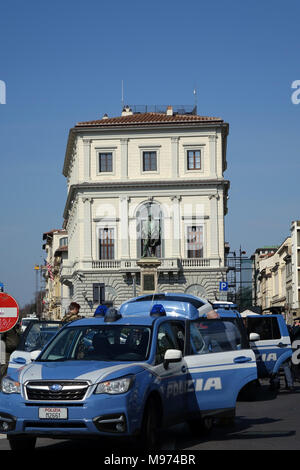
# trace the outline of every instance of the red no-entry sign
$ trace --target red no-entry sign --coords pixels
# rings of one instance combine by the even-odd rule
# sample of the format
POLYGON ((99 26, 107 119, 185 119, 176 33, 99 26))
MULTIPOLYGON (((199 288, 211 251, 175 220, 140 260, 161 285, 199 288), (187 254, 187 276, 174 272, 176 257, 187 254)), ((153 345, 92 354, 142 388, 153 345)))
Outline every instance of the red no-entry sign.
POLYGON ((17 303, 14 298, 9 295, 5 293, 0 293, 0 333, 3 333, 9 330, 15 326, 18 320, 19 316, 19 307, 17 303))

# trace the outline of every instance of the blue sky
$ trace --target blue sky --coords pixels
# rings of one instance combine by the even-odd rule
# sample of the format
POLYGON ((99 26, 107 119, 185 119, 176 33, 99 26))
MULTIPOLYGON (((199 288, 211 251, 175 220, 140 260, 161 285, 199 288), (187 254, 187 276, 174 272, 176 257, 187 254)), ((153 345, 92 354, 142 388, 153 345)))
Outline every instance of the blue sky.
POLYGON ((291 103, 291 83, 300 78, 299 20, 300 6, 296 1, 259 1, 243 2, 236 0, 206 2, 202 0, 124 1, 68 0, 47 2, 13 0, 2 4, 0 14, 0 79, 6 83, 6 104, 0 104, 0 163, 1 179, 0 280, 21 305, 33 299, 35 288, 34 265, 43 262, 42 233, 61 226, 67 187, 62 172, 68 131, 76 122, 98 118, 104 114, 119 115, 121 110, 121 81, 124 81, 125 101, 132 104, 194 104, 193 88, 197 88, 198 114, 220 116, 231 125, 228 143, 228 169, 225 175, 231 182, 229 212, 226 218, 226 239, 233 249, 244 248, 250 256, 258 246, 279 244, 288 235, 291 221, 300 218, 298 181, 300 172, 299 145, 300 106, 291 103))

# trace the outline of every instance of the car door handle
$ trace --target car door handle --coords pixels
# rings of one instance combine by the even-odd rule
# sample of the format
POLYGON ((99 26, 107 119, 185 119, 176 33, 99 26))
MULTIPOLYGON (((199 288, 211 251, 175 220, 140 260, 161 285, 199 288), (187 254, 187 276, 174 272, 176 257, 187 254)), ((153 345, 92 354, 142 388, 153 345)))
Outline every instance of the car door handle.
POLYGON ((280 341, 280 344, 279 342, 277 346, 281 348, 284 348, 288 346, 288 344, 282 343, 280 341))
POLYGON ((243 356, 239 356, 235 358, 234 357, 234 362, 237 363, 243 363, 252 361, 252 358, 250 357, 243 356))

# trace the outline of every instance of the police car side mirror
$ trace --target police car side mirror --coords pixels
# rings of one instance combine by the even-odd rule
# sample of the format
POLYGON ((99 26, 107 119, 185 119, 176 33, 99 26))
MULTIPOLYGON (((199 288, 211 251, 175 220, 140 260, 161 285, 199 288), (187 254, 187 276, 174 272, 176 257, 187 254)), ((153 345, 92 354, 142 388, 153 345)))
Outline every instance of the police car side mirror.
POLYGON ((165 352, 164 361, 164 368, 167 369, 170 363, 174 363, 179 362, 182 360, 182 352, 179 350, 174 349, 170 349, 165 352))
POLYGON ((12 362, 17 364, 24 365, 26 364, 26 359, 22 357, 16 357, 12 359, 12 362))
POLYGON ((249 338, 250 341, 259 341, 260 339, 260 335, 256 333, 250 333, 249 338))

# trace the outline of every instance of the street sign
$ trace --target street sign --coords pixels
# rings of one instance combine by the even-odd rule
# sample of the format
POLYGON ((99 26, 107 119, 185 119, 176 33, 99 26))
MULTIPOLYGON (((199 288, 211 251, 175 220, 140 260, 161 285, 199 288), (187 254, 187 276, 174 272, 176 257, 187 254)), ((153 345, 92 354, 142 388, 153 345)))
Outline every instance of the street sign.
POLYGON ((222 291, 228 291, 228 282, 222 281, 223 282, 219 282, 219 290, 222 291))
POLYGON ((9 295, 5 293, 0 293, 0 333, 3 333, 13 328, 16 324, 18 320, 19 316, 19 307, 17 303, 14 298, 9 295))

